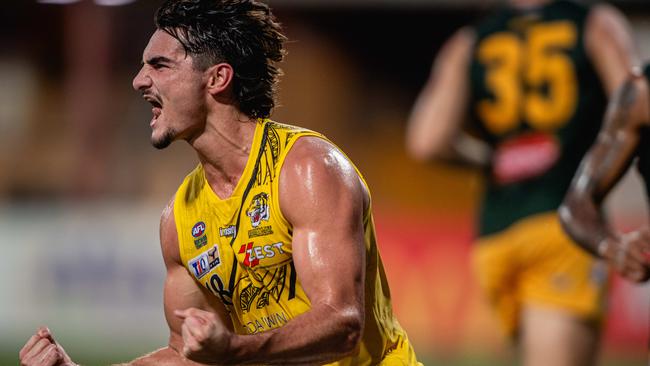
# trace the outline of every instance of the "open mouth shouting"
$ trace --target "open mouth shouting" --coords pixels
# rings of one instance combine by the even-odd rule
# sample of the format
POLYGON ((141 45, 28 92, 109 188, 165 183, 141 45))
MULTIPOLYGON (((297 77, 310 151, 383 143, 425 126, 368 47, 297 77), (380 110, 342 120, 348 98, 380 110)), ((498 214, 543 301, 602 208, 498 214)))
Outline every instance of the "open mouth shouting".
POLYGON ((144 95, 143 98, 152 105, 152 112, 153 116, 150 125, 152 128, 162 113, 162 105, 160 101, 155 97, 151 95, 144 95))

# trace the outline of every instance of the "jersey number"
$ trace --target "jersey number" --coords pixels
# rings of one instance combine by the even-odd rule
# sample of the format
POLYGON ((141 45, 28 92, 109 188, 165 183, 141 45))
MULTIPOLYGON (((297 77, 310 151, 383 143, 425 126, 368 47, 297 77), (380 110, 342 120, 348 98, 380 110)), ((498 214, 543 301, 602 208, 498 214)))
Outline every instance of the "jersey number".
POLYGON ((568 122, 575 110, 577 99, 577 82, 573 62, 564 51, 574 47, 577 41, 576 29, 573 23, 566 21, 560 21, 551 23, 535 25, 528 30, 524 41, 511 33, 503 32, 497 33, 485 39, 478 48, 478 60, 486 66, 486 85, 493 95, 494 99, 480 101, 478 105, 478 113, 489 131, 495 134, 504 134, 519 127, 520 122, 523 118, 535 129, 548 131, 558 129, 568 122))

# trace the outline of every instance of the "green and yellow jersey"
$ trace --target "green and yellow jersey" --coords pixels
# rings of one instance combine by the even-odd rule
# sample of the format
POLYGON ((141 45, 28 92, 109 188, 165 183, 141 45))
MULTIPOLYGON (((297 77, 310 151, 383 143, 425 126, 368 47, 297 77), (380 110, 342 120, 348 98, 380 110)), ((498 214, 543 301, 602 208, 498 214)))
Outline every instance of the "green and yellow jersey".
MULTIPOLYGON (((266 120, 257 123, 252 147, 247 164, 238 184, 229 198, 221 199, 212 190, 206 179, 201 165, 188 175, 176 193, 174 211, 182 261, 190 273, 198 282, 221 300, 228 310, 236 332, 240 334, 254 334, 280 327, 297 316, 309 310, 311 306, 296 272, 292 256, 292 226, 282 214, 279 203, 279 175, 286 157, 296 140, 305 136, 325 137, 315 132, 266 120)), ((373 218, 369 207, 364 216, 366 258, 365 289, 366 314, 364 334, 357 354, 339 361, 332 365, 377 365, 391 359, 401 365, 418 365, 405 333, 393 315, 389 290, 381 259, 376 245, 373 218)))
POLYGON ((598 132, 606 104, 605 92, 583 47, 584 29, 589 9, 569 1, 556 1, 540 7, 524 10, 505 8, 475 28, 477 37, 470 66, 471 84, 471 120, 469 129, 492 147, 494 152, 480 218, 480 235, 486 235, 501 231, 520 219, 534 214, 556 210, 562 200, 582 157, 594 140, 598 132))

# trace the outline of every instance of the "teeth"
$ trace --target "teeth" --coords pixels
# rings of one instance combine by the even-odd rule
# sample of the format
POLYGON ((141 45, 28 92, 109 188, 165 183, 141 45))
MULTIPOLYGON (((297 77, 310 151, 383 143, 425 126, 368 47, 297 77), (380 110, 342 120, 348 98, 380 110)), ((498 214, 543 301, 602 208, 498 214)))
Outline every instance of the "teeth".
POLYGON ((157 108, 162 108, 162 105, 158 100, 151 96, 144 96, 144 99, 148 102, 153 106, 157 108))

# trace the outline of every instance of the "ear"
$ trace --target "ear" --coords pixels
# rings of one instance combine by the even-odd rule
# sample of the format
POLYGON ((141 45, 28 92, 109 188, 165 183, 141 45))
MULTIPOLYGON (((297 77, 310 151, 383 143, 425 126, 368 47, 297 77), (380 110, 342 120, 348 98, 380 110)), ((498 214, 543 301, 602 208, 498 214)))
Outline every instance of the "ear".
POLYGON ((215 95, 220 93, 227 89, 230 85, 234 76, 234 71, 231 65, 226 63, 221 63, 212 66, 206 70, 207 82, 206 86, 208 91, 211 95, 215 95))

